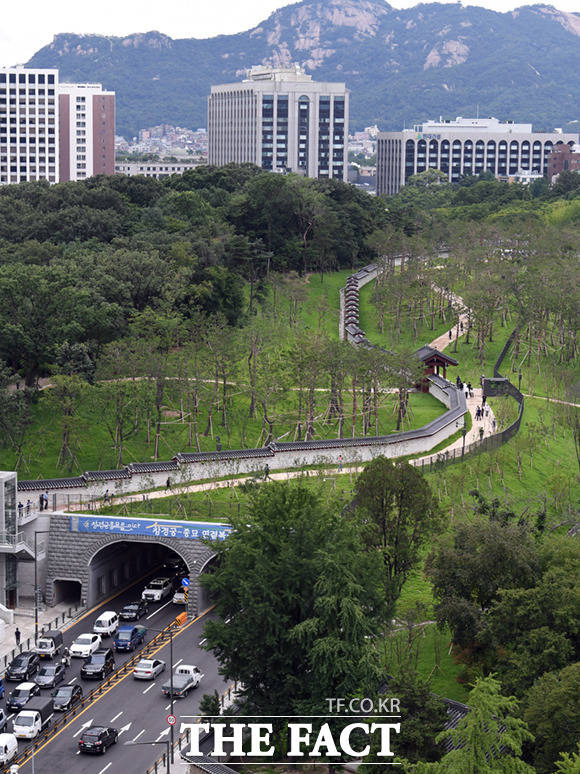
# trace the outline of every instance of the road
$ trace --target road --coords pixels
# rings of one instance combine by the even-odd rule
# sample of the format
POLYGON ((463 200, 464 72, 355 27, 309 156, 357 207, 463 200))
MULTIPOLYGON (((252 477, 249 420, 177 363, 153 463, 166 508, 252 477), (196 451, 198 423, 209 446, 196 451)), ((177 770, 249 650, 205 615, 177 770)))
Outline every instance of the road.
MULTIPOLYGON (((40 745, 34 759, 34 773, 93 774, 142 774, 165 749, 164 745, 125 746, 123 742, 153 740, 164 741, 169 739, 169 727, 166 721, 170 706, 169 700, 161 694, 161 685, 169 677, 170 645, 161 645, 155 655, 167 662, 167 670, 153 682, 134 680, 130 671, 77 714, 49 740, 40 745), (105 755, 80 755, 77 750, 78 740, 83 729, 89 725, 104 725, 116 727, 120 731, 119 742, 108 750, 105 755)), ((174 664, 185 663, 197 664, 205 676, 199 688, 184 699, 175 700, 174 705, 178 731, 181 715, 197 713, 201 696, 216 689, 221 693, 228 688, 219 674, 214 657, 199 646, 205 621, 212 615, 209 611, 182 627, 174 636, 173 645, 174 664)), ((120 609, 124 604, 139 597, 145 582, 141 581, 135 587, 94 609, 65 632, 65 643, 69 646, 73 639, 82 633, 91 631, 93 622, 103 610, 120 609)), ((147 618, 141 619, 140 624, 157 629, 166 627, 184 608, 165 602, 151 604, 147 618)), ((67 673, 66 682, 81 684, 85 694, 97 686, 100 681, 83 681, 80 677, 81 659, 74 659, 67 673)), ((134 654, 119 654, 115 656, 117 668, 134 654)), ((21 765, 20 771, 29 774, 33 771, 31 759, 21 765)), ((156 632, 148 632, 146 642, 154 638, 156 632)), ((112 641, 106 638, 103 645, 108 646, 112 641)), ((51 691, 42 691, 43 695, 49 695, 51 691)), ((23 740, 20 744, 23 750, 26 744, 23 740)))

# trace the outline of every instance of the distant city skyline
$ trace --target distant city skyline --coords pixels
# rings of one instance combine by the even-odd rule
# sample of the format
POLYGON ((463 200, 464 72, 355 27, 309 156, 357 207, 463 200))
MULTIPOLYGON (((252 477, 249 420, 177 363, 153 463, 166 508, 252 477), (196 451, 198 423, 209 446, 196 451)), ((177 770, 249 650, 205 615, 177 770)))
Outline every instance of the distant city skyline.
MULTIPOLYGON (((120 36, 156 30, 175 38, 208 38, 223 34, 232 34, 250 29, 265 19, 275 10, 290 4, 285 0, 250 0, 242 4, 237 0, 214 0, 210 3, 193 3, 189 0, 174 0, 167 8, 167 12, 161 12, 159 4, 150 0, 125 2, 120 3, 116 0, 103 0, 98 4, 79 4, 70 0, 61 0, 57 3, 47 3, 42 0, 29 0, 29 3, 12 3, 9 18, 0 31, 0 65, 5 67, 25 63, 38 50, 51 42, 54 35, 60 33, 94 34, 120 36)), ((515 0, 464 0, 464 5, 475 5, 497 11, 506 12, 526 4, 515 0)), ((554 5, 561 11, 580 13, 580 0, 558 0, 554 5)), ((408 8, 417 4, 417 0, 394 0, 389 4, 396 8, 408 8)), ((442 2, 456 2, 456 0, 438 0, 442 2)))

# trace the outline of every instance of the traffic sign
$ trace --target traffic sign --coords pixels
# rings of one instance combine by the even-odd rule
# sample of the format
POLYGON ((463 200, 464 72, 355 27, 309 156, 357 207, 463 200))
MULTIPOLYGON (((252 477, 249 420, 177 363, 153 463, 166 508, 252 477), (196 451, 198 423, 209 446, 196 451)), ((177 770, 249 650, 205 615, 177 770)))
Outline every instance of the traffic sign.
POLYGON ((189 578, 183 578, 181 581, 181 585, 184 587, 188 587, 190 585, 190 581, 189 578))
POLYGON ((175 725, 176 723, 176 716, 169 714, 166 719, 168 724, 171 726, 175 725))

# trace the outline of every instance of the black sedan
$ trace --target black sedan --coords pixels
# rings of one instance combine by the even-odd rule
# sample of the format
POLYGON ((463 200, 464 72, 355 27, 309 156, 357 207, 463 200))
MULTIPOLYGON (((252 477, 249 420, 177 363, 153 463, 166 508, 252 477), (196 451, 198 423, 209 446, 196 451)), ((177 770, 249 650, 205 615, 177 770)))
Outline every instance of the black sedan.
POLYGON ((27 682, 23 682, 12 691, 6 700, 6 706, 8 710, 18 712, 32 697, 40 695, 40 688, 35 683, 27 682))
POLYGON ((49 663, 41 665, 40 669, 36 676, 35 681, 38 686, 42 688, 54 688, 64 680, 65 676, 65 666, 61 663, 49 663))
POLYGON ((104 754, 109 747, 117 742, 118 738, 118 732, 116 728, 98 726, 94 726, 85 730, 81 736, 78 744, 79 752, 99 754, 104 754))
POLYGON ((94 653, 86 660, 81 668, 80 673, 81 678, 86 679, 103 679, 114 671, 115 665, 113 652, 110 648, 106 649, 98 650, 94 653))
POLYGON ((67 686, 62 686, 53 692, 53 710, 67 711, 70 710, 73 706, 81 700, 83 696, 83 692, 81 687, 76 685, 65 685, 67 686))
POLYGON ((11 681, 23 681, 30 680, 37 673, 40 664, 40 660, 37 654, 30 651, 25 651, 20 654, 9 664, 5 674, 5 679, 11 681))
POLYGON ((119 618, 123 620, 138 620, 149 612, 148 604, 144 600, 139 600, 125 605, 119 614, 119 618))

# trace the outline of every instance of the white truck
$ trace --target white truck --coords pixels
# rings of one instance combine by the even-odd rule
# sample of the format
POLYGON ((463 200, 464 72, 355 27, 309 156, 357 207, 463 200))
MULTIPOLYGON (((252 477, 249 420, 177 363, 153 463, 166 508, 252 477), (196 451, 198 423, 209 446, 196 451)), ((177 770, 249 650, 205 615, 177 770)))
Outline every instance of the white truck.
POLYGON ((18 743, 14 734, 10 733, 0 733, 0 765, 5 765, 11 762, 16 756, 18 752, 18 743))
POLYGON ((172 679, 168 680, 163 684, 162 689, 164 695, 170 696, 173 691, 173 696, 177 698, 186 697, 189 691, 197 687, 204 676, 197 666, 181 664, 174 671, 172 679))
POLYGON ((63 636, 61 630, 50 630, 43 633, 39 638, 36 645, 33 649, 41 658, 47 658, 51 659, 62 652, 64 649, 63 636))
POLYGON ((17 714, 13 721, 13 730, 14 734, 17 738, 28 739, 33 739, 44 729, 49 725, 53 715, 53 703, 51 698, 45 698, 37 697, 26 704, 24 708, 17 714))

